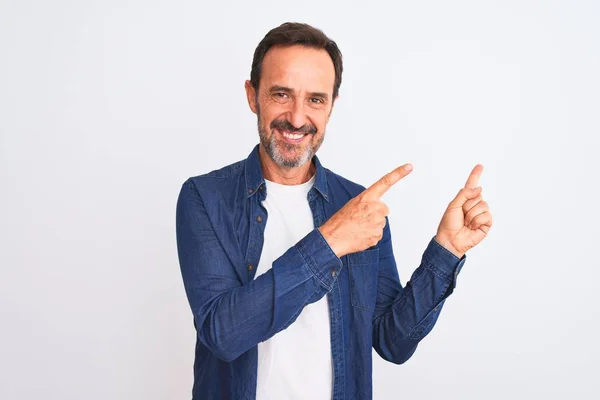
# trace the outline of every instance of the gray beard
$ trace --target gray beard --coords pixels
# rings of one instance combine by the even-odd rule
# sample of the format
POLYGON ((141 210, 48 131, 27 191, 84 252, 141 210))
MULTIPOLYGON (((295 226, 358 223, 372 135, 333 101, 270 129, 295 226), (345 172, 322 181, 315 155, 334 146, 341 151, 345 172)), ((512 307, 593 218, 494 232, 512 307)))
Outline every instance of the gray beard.
POLYGON ((284 146, 288 150, 294 151, 294 145, 283 143, 278 144, 274 134, 269 139, 266 135, 260 134, 261 142, 267 153, 275 163, 281 167, 289 169, 299 167, 303 165, 313 157, 314 153, 310 146, 305 149, 302 154, 293 158, 286 158, 279 150, 279 146, 284 146))
POLYGON ((260 142, 271 159, 280 167, 288 169, 299 167, 310 161, 320 146, 322 142, 317 143, 315 147, 309 146, 298 156, 292 159, 285 157, 279 149, 279 145, 285 147, 285 150, 292 151, 297 147, 295 145, 286 143, 277 143, 274 132, 270 137, 267 132, 261 129, 260 122, 260 114, 258 114, 257 122, 259 134, 260 142))

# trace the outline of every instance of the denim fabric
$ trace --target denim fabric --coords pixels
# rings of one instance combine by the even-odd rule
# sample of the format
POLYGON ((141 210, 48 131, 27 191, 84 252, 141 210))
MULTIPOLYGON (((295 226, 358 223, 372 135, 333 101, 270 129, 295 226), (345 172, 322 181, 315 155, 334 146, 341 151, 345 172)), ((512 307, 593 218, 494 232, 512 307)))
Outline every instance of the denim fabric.
POLYGON ((257 344, 268 339, 293 323, 305 306, 327 296, 330 311, 331 349, 333 364, 333 399, 372 399, 372 349, 391 363, 401 364, 411 357, 420 341, 432 330, 446 298, 453 292, 457 276, 467 257, 458 258, 431 238, 422 256, 421 263, 404 287, 400 283, 393 252, 389 222, 385 226, 382 240, 374 247, 338 258, 317 229, 347 202, 366 189, 324 168, 317 157, 312 157, 316 167, 316 180, 307 197, 316 228, 273 262, 272 269, 256 278, 255 273, 261 254, 268 215, 260 202, 267 196, 257 145, 246 159, 206 174, 190 178, 182 185, 176 208, 176 229, 179 263, 197 334, 194 368, 193 399, 256 399, 257 344))

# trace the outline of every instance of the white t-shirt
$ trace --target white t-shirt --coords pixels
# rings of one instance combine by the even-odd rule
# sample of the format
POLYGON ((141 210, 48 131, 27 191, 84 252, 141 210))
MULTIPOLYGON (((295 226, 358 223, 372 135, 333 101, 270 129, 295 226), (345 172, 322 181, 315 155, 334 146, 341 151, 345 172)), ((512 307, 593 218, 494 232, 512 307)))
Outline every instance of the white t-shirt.
MULTIPOLYGON (((327 295, 315 302, 306 306, 294 322, 285 329, 264 342, 258 344, 257 400, 307 400, 332 399, 332 362, 330 342, 330 322, 327 295)), ((307 234, 314 229, 313 217, 306 197, 314 182, 315 175, 308 182, 298 185, 282 185, 266 180, 267 196, 263 204, 268 214, 264 235, 264 244, 256 275, 256 277, 272 268, 272 263, 307 234)))

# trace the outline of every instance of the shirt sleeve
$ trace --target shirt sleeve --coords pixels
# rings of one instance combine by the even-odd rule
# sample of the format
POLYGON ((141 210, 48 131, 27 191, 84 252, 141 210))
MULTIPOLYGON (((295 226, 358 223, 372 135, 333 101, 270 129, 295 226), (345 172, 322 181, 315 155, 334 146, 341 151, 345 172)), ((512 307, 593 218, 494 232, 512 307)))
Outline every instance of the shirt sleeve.
POLYGON ((178 198, 176 212, 176 234, 179 262, 185 290, 194 318, 198 339, 218 357, 226 361, 232 361, 245 352, 290 325, 297 318, 304 306, 318 300, 330 291, 342 267, 342 263, 316 228, 272 263, 272 269, 243 285, 238 278, 233 260, 242 258, 227 254, 222 243, 223 237, 218 235, 210 220, 197 189, 192 181, 188 180, 183 184, 178 198))
POLYGON ((466 260, 466 254, 460 259, 442 246, 432 237, 422 256, 420 265, 413 273, 409 282, 403 288, 400 282, 393 252, 389 222, 387 221, 382 239, 378 245, 380 254, 379 265, 377 302, 373 322, 373 347, 383 359, 400 365, 411 357, 420 341, 433 329, 445 301, 455 288, 457 277, 466 260))

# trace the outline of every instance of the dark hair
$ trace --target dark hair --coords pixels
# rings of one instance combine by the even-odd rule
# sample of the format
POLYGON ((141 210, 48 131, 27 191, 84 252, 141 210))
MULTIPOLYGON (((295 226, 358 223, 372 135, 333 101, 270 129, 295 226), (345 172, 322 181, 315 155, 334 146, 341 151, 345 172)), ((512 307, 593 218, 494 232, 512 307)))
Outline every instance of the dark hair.
POLYGON ((286 22, 268 32, 258 45, 254 53, 252 65, 250 81, 255 90, 258 90, 262 69, 263 59, 270 48, 274 46, 284 46, 301 45, 317 49, 325 49, 330 56, 333 62, 335 73, 335 78, 333 90, 333 100, 338 94, 339 88, 341 84, 343 67, 342 62, 342 55, 336 43, 330 39, 320 30, 304 23, 286 22))

